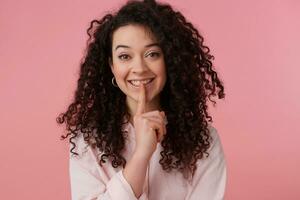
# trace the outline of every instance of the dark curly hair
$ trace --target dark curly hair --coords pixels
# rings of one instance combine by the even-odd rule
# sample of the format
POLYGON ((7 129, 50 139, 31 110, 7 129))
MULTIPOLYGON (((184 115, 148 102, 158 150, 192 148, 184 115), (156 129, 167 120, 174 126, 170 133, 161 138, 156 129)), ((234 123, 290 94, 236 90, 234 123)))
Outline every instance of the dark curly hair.
POLYGON ((112 34, 116 29, 129 24, 138 24, 149 28, 156 38, 163 52, 166 65, 167 81, 160 95, 161 107, 165 112, 168 119, 167 134, 161 143, 162 147, 160 163, 163 169, 168 172, 175 169, 193 176, 196 169, 197 160, 203 158, 204 153, 210 156, 207 151, 210 146, 210 133, 208 127, 208 121, 212 122, 212 118, 208 113, 208 99, 215 107, 216 102, 210 98, 217 95, 219 99, 225 97, 223 85, 212 65, 213 56, 209 53, 210 49, 203 44, 204 40, 197 30, 179 11, 175 11, 170 5, 148 0, 143 1, 129 1, 115 13, 106 15, 100 19, 92 21, 87 31, 89 37, 85 56, 80 65, 80 74, 73 102, 69 106, 66 112, 59 115, 56 120, 60 124, 66 123, 67 134, 61 136, 61 140, 68 138, 73 147, 69 150, 73 154, 78 155, 74 150, 76 146, 74 139, 81 134, 86 142, 93 148, 97 148, 101 152, 100 165, 109 160, 113 167, 126 166, 126 161, 122 155, 125 145, 125 132, 122 128, 125 123, 129 122, 130 115, 125 102, 126 98, 125 94, 111 84, 112 74, 108 60, 112 57, 112 34))

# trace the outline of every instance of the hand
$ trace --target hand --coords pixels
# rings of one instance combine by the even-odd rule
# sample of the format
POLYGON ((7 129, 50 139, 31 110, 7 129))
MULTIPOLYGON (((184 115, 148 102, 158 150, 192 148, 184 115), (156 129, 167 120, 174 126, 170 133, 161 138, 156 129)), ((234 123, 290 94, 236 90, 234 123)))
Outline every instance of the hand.
POLYGON ((165 116, 164 112, 154 111, 149 112, 145 112, 147 104, 146 99, 146 92, 145 85, 141 84, 136 114, 134 115, 133 120, 136 136, 136 143, 135 152, 147 158, 150 158, 156 149, 157 143, 161 141, 166 133, 165 121, 165 116))

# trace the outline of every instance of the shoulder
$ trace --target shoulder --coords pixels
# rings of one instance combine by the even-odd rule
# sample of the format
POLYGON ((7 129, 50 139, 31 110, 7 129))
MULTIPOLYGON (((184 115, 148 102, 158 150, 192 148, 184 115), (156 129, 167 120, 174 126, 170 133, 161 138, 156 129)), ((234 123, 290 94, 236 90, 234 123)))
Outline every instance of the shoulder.
POLYGON ((192 199, 223 199, 225 189, 226 179, 226 161, 223 150, 219 134, 216 128, 211 125, 207 125, 210 132, 210 146, 207 151, 210 155, 204 154, 204 158, 197 160, 197 168, 193 177, 190 183, 189 192, 188 196, 192 199))
POLYGON ((210 136, 211 136, 210 141, 211 146, 210 144, 210 146, 209 151, 214 151, 219 150, 220 152, 220 147, 222 151, 222 145, 219 133, 218 131, 213 125, 209 124, 208 123, 208 128, 210 136))
POLYGON ((225 156, 223 149, 222 143, 220 139, 219 133, 215 127, 211 125, 207 125, 210 132, 210 146, 206 152, 209 154, 204 153, 202 158, 197 161, 197 171, 198 175, 203 173, 208 170, 218 170, 216 171, 222 170, 226 163, 225 156))
POLYGON ((78 170, 83 170, 86 172, 96 175, 98 170, 99 170, 98 163, 98 158, 101 153, 99 155, 99 152, 93 148, 92 147, 85 139, 83 134, 81 133, 71 140, 70 147, 69 157, 70 163, 70 170, 71 168, 73 173, 75 169, 75 171, 78 170))
POLYGON ((205 151, 208 153, 204 153, 202 158, 199 161, 198 159, 197 165, 210 165, 218 160, 225 160, 225 157, 222 144, 220 137, 219 131, 213 125, 209 124, 208 127, 210 137, 209 140, 210 144, 208 149, 205 151))
POLYGON ((76 157, 78 159, 86 155, 91 149, 91 145, 85 140, 82 132, 79 132, 78 135, 70 140, 69 148, 70 150, 71 151, 78 154, 77 156, 73 155, 73 153, 69 152, 72 154, 71 157, 76 157))

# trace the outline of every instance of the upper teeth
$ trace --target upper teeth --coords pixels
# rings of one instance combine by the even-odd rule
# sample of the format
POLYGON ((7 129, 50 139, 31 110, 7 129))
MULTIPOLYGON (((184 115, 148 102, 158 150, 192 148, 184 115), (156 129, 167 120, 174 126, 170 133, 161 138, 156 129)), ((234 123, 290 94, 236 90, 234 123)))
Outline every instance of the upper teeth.
POLYGON ((147 79, 145 80, 132 80, 130 81, 133 85, 138 86, 142 83, 142 84, 146 84, 150 82, 151 82, 152 79, 147 79))

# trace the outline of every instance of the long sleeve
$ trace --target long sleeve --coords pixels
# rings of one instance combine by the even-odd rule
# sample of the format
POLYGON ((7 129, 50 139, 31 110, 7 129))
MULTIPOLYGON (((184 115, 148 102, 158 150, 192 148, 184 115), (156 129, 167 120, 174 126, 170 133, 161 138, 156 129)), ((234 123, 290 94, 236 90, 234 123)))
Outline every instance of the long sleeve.
POLYGON ((76 144, 80 154, 79 156, 73 156, 70 152, 69 167, 70 176, 71 190, 72 200, 137 200, 131 187, 124 177, 123 174, 123 169, 115 172, 113 168, 104 169, 97 164, 93 153, 90 147, 87 148, 86 151, 81 151, 83 143, 80 139, 76 144), (114 174, 110 178, 108 175, 108 170, 110 174, 114 174))
MULTIPOLYGON (((76 148, 73 150, 79 154, 79 156, 74 156, 70 152, 70 175, 72 200, 161 200, 166 200, 170 199, 175 200, 220 200, 224 199, 226 180, 226 162, 221 143, 216 129, 209 125, 210 132, 212 137, 210 149, 208 149, 209 155, 197 161, 197 169, 191 182, 187 183, 182 174, 176 171, 167 174, 162 168, 159 162, 160 158, 160 153, 162 149, 161 145, 158 145, 158 149, 154 153, 149 164, 149 172, 147 180, 144 184, 144 191, 139 199, 136 198, 130 185, 124 177, 122 168, 113 168, 109 162, 104 163, 101 167, 98 163, 99 156, 97 151, 86 144, 81 136, 76 139, 76 148), (148 183, 150 184, 148 189, 148 183)), ((129 161, 134 145, 134 128, 129 124, 128 129, 130 136, 124 154, 125 159, 129 161)))
POLYGON ((209 157, 199 161, 195 176, 189 189, 185 200, 223 200, 225 191, 226 181, 227 177, 226 162, 221 142, 216 129, 210 125, 210 129, 213 140, 211 147, 209 149, 209 153, 210 153, 209 157))

